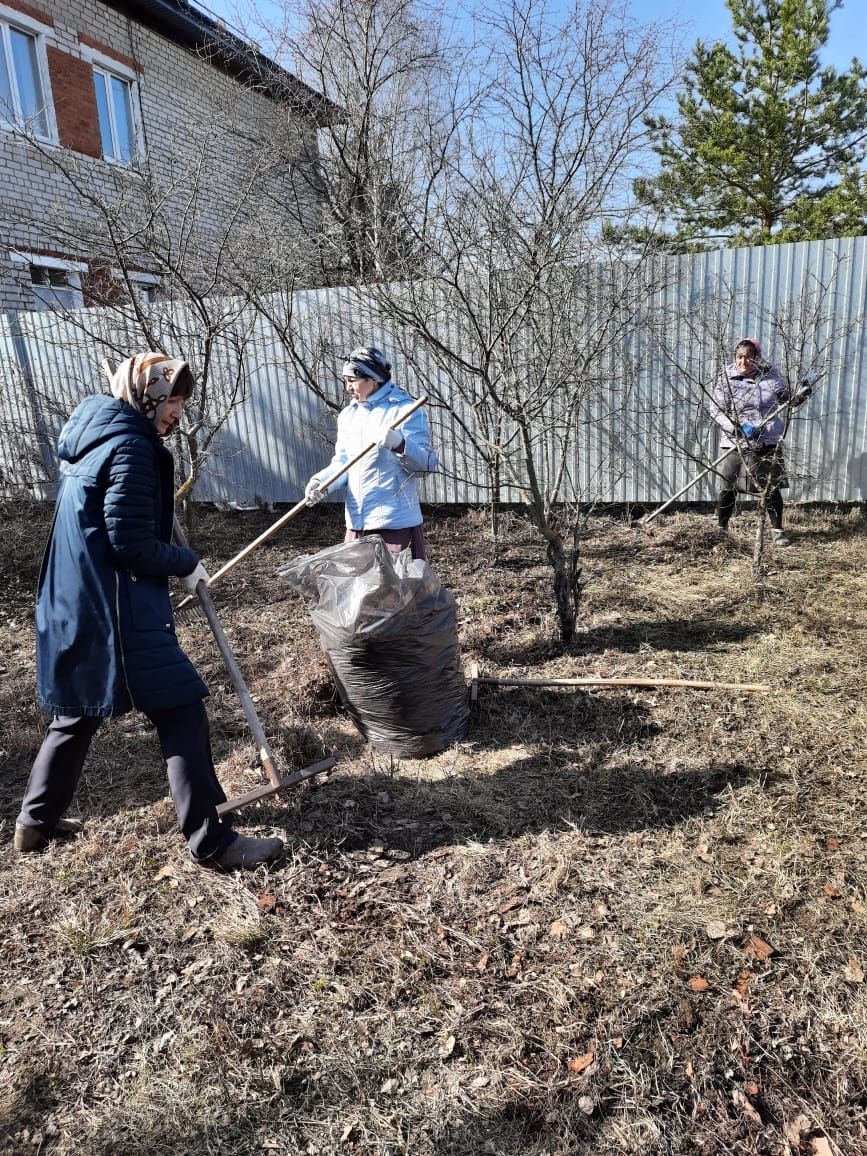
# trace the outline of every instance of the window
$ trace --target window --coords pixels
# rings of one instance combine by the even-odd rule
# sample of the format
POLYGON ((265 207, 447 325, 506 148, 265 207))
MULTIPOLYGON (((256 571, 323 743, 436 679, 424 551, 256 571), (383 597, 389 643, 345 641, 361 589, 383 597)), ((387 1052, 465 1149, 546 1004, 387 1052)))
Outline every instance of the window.
POLYGON ((132 275, 131 279, 134 291, 141 303, 145 305, 151 305, 155 303, 159 294, 159 284, 155 278, 147 278, 143 276, 132 275))
MULTIPOLYGON (((126 275, 130 284, 131 291, 141 305, 153 305, 157 300, 160 293, 160 280, 158 276, 153 274, 137 271, 128 270, 126 275)), ((115 271, 113 275, 119 282, 122 278, 121 271, 115 271)))
POLYGON ((129 165, 133 161, 136 151, 136 142, 132 84, 129 80, 113 74, 100 67, 94 66, 94 80, 102 147, 104 157, 129 165))
POLYGON ((61 310, 81 307, 83 303, 79 273, 66 268, 36 264, 30 264, 31 287, 40 306, 61 310))
POLYGON ((0 120, 30 129, 39 137, 48 138, 50 129, 46 105, 45 91, 40 64, 40 51, 38 37, 0 19, 0 120))
POLYGON ((36 299, 35 308, 62 310, 80 308, 84 305, 81 276, 87 269, 86 263, 69 259, 45 256, 41 254, 12 251, 9 255, 14 264, 26 266, 26 275, 31 292, 36 299))

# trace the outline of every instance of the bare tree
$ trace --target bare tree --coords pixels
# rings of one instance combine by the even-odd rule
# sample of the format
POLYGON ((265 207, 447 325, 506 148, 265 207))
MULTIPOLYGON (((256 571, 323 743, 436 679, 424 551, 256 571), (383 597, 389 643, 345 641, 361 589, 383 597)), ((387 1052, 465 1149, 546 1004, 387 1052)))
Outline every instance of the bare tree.
MULTIPOLYGON (((644 138, 644 118, 671 81, 661 29, 636 29, 619 7, 604 0, 587 0, 557 22, 542 0, 518 0, 474 13, 474 48, 461 46, 430 10, 414 0, 319 0, 271 34, 283 36, 277 56, 339 110, 321 136, 315 163, 304 168, 324 212, 320 256, 324 280, 356 288, 375 303, 382 331, 392 336, 445 414, 475 449, 487 473, 495 541, 499 500, 520 501, 538 529, 551 565, 561 636, 571 638, 580 594, 579 544, 582 520, 595 498, 621 468, 621 426, 630 388, 629 344, 645 287, 640 262, 625 262, 607 239, 606 224, 624 217, 644 138), (583 445, 590 426, 608 445, 603 460, 584 458, 583 445)), ((340 351, 326 333, 310 344, 288 294, 259 303, 312 389, 340 351)), ((318 385, 321 398, 332 408, 341 400, 327 385, 318 385)))
POLYGON ((299 201, 312 194, 320 208, 318 238, 319 284, 355 285, 418 272, 421 252, 415 217, 427 172, 422 163, 432 147, 442 148, 442 135, 449 130, 455 80, 460 74, 461 49, 443 20, 442 10, 418 0, 313 0, 294 11, 286 4, 284 24, 269 29, 276 57, 312 91, 323 95, 329 108, 328 131, 320 134, 296 170, 299 201))
POLYGON ((602 0, 579 3, 558 25, 537 0, 514 0, 476 17, 487 56, 475 71, 482 78, 469 109, 455 108, 446 148, 429 149, 424 199, 415 209, 413 254, 423 254, 423 274, 377 284, 373 289, 384 314, 403 323, 419 349, 431 355, 446 381, 437 398, 471 427, 489 468, 492 495, 499 492, 502 479, 537 528, 550 561, 561 638, 573 637, 580 594, 580 536, 583 516, 605 483, 622 468, 619 433, 630 391, 629 348, 647 288, 640 261, 627 261, 605 238, 605 222, 629 212, 626 185, 640 159, 645 117, 670 83, 659 28, 636 29, 618 9, 602 0), (584 457, 584 438, 590 427, 608 442, 604 460, 584 457))
MULTIPOLYGON (((340 110, 320 142, 316 164, 309 167, 324 214, 322 266, 327 278, 363 291, 376 307, 382 330, 393 337, 452 426, 456 424, 485 465, 495 534, 500 500, 519 501, 538 530, 550 561, 561 636, 572 638, 580 594, 579 540, 586 511, 622 466, 620 433, 631 384, 629 346, 646 288, 640 262, 626 261, 607 239, 606 223, 628 214, 629 187, 641 157, 645 118, 671 81, 660 28, 638 29, 608 0, 586 0, 557 22, 541 0, 517 0, 474 13, 474 48, 460 47, 415 0, 318 0, 295 33, 283 30, 293 69, 340 110), (603 460, 584 458, 583 446, 590 427, 608 444, 603 460)), ((310 372, 309 349, 288 299, 277 317, 273 301, 264 304, 301 372, 310 372)), ((316 344, 325 361, 337 351, 324 335, 316 344)))

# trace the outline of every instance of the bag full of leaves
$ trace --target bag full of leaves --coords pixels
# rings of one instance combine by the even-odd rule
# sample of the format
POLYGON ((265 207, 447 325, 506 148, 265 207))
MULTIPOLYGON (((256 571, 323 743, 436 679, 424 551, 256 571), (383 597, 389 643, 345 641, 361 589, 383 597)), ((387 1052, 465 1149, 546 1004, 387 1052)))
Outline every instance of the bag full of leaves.
POLYGON ((277 571, 279 577, 304 596, 347 712, 363 736, 380 750, 407 757, 422 757, 440 751, 464 736, 469 718, 468 690, 459 660, 456 603, 427 562, 411 559, 408 550, 394 557, 376 534, 310 555, 304 555, 277 571))

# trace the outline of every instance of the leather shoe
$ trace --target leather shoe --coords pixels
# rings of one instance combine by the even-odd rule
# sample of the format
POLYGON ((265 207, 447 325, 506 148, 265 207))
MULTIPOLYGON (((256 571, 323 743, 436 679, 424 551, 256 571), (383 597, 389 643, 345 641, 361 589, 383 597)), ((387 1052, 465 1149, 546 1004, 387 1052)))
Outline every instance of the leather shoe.
POLYGON ((238 834, 219 855, 207 859, 195 860, 200 866, 213 868, 223 871, 228 871, 252 867, 273 861, 283 851, 284 845, 280 838, 256 838, 238 834))
POLYGON ((42 827, 16 824, 14 836, 14 846, 16 851, 24 854, 43 852, 51 841, 58 838, 72 838, 80 834, 83 829, 83 824, 78 820, 66 818, 61 818, 52 830, 42 827))

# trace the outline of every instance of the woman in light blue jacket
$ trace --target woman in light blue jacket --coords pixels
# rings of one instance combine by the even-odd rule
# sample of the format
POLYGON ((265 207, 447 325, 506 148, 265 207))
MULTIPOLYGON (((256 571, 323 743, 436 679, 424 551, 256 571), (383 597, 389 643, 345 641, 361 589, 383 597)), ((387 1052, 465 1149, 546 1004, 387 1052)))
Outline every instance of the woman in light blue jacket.
POLYGON ((304 493, 311 505, 325 498, 324 481, 373 442, 377 447, 358 461, 329 490, 345 487, 346 542, 369 534, 379 534, 393 554, 409 548, 413 558, 427 558, 415 477, 435 471, 439 461, 431 443, 429 424, 423 408, 417 411, 397 430, 389 429, 415 401, 390 379, 391 367, 379 350, 370 346, 353 349, 341 372, 352 400, 339 415, 334 456, 328 466, 311 476, 304 493))

